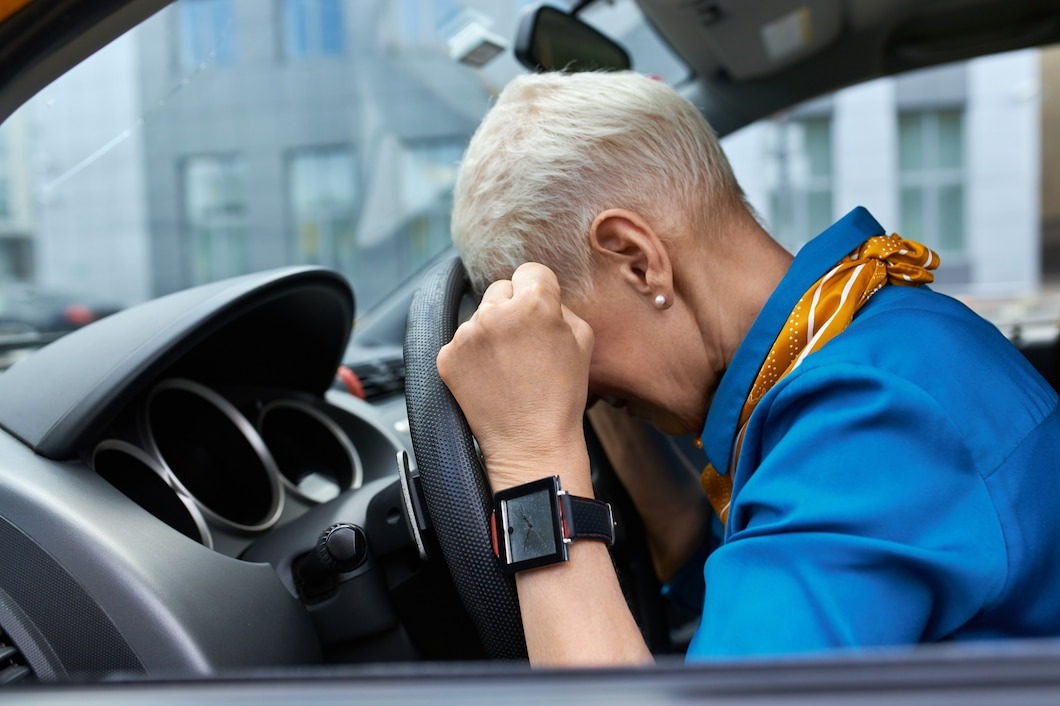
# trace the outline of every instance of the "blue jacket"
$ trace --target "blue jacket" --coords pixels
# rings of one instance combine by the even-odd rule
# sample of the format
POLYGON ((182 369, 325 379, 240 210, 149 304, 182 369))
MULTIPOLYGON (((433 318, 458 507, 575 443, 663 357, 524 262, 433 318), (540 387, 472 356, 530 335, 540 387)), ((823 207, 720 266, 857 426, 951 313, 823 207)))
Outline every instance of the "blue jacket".
MULTIPOLYGON (((926 288, 887 286, 873 296, 844 331, 772 388, 751 415, 735 475, 730 519, 722 544, 706 561, 703 618, 688 652, 691 660, 722 655, 801 653, 839 647, 863 647, 1016 636, 1060 635, 1060 422, 1057 395, 997 329, 956 301, 926 288)), ((842 257, 883 228, 859 207, 804 247, 754 323, 720 383, 702 435, 706 454, 717 469, 727 469, 740 408, 766 353, 799 297, 842 257)))

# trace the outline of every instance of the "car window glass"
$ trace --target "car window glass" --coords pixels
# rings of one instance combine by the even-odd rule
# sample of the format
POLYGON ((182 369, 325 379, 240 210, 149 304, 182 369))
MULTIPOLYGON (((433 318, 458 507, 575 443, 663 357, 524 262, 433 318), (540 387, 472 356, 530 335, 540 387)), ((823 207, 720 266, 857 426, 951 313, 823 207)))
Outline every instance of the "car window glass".
POLYGON ((725 138, 723 143, 749 199, 771 231, 792 253, 856 205, 866 206, 886 228, 930 246, 941 254, 942 264, 936 275, 936 287, 961 298, 1002 326, 1044 318, 1052 323, 1060 310, 1060 297, 1052 283, 1058 268, 1049 256, 1060 216, 1060 198, 1053 197, 1060 169, 1054 113, 1057 49, 1028 49, 882 78, 830 94, 769 117, 725 138))
MULTIPOLYGON (((452 184, 464 146, 495 95, 521 68, 507 49, 527 0, 179 0, 52 83, 0 127, 0 287, 29 282, 97 315, 199 283, 288 264, 315 264, 337 269, 352 281, 362 314, 448 246, 452 184), (453 38, 467 30, 506 51, 471 62, 453 38)), ((630 48, 640 69, 677 82, 687 70, 646 26, 634 0, 589 5, 585 18, 630 48)), ((75 328, 62 307, 18 323, 18 330, 75 328)))
MULTIPOLYGON (((200 282, 287 264, 318 264, 338 269, 352 281, 363 313, 447 246, 450 193, 460 153, 493 96, 520 69, 507 50, 477 68, 454 59, 449 40, 468 25, 506 45, 528 0, 282 0, 180 0, 54 82, 0 126, 0 288, 31 284, 44 293, 31 316, 0 313, 0 325, 20 331, 67 330, 101 315, 200 282)), ((866 83, 823 97, 750 126, 724 141, 750 199, 776 236, 793 251, 855 204, 865 204, 887 227, 928 243, 944 255, 937 286, 959 295, 1000 321, 1048 311, 1051 273, 1060 270, 1055 164, 1048 78, 1057 72, 1056 50, 1025 50, 866 83), (1006 245, 997 253, 998 232, 1006 245)), ((633 0, 592 4, 582 12, 584 18, 628 47, 638 69, 679 85, 688 71, 644 22, 633 0)))

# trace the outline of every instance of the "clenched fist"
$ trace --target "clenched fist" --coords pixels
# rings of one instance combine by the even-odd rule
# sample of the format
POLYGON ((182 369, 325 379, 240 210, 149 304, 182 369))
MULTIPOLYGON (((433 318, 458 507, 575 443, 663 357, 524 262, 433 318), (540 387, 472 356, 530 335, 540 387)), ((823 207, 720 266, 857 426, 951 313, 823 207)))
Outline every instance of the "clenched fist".
POLYGON ((555 274, 542 264, 526 263, 514 272, 511 280, 495 281, 486 291, 476 313, 456 331, 452 341, 441 349, 437 361, 438 371, 462 409, 481 448, 494 492, 545 476, 560 475, 564 486, 573 492, 589 488, 582 423, 586 402, 594 335, 589 325, 561 304, 561 290, 555 274))

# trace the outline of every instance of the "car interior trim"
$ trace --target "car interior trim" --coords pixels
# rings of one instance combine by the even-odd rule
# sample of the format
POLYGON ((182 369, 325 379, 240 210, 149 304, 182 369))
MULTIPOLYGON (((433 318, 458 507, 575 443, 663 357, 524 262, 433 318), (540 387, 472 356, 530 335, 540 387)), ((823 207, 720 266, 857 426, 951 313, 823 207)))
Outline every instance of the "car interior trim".
POLYGON ((402 450, 397 453, 397 460, 402 500, 405 511, 405 517, 409 531, 416 545, 418 554, 421 560, 426 561, 429 557, 422 531, 426 528, 425 513, 422 507, 422 501, 418 498, 414 498, 414 481, 407 451, 402 450), (416 512, 419 505, 420 511, 416 512))
POLYGON ((363 466, 359 453, 347 434, 331 417, 310 405, 294 399, 279 399, 264 405, 258 417, 257 428, 266 445, 270 449, 279 470, 280 478, 287 493, 313 504, 329 500, 344 491, 361 488, 364 478, 363 466), (281 414, 293 415, 304 423, 308 420, 310 427, 292 428, 292 421, 289 417, 286 424, 269 425, 270 417, 275 418, 281 414), (311 479, 323 480, 328 497, 303 489, 302 484, 311 479), (326 454, 328 444, 339 453, 326 454), (288 447, 298 453, 283 454, 288 447))
POLYGON ((178 292, 118 313, 69 334, 0 376, 0 397, 12 403, 0 410, 0 426, 38 453, 49 458, 72 460, 88 445, 97 441, 113 418, 156 380, 168 376, 251 385, 264 383, 310 394, 324 393, 333 380, 352 326, 355 305, 349 284, 337 273, 317 267, 288 267, 239 277, 178 292), (288 364, 297 348, 299 365, 288 364), (40 379, 50 380, 46 390, 39 386, 40 379), (180 369, 170 370, 179 361, 180 369))
POLYGON ((91 464, 95 471, 141 507, 172 528, 209 548, 213 548, 212 536, 196 501, 173 484, 165 467, 155 458, 142 449, 128 442, 116 439, 106 439, 98 444, 93 452, 91 464))
POLYGON ((165 469, 173 485, 195 501, 201 512, 212 521, 242 532, 255 533, 263 531, 274 525, 283 512, 284 494, 280 471, 269 449, 254 427, 234 405, 209 387, 187 379, 174 378, 161 381, 149 394, 142 419, 149 448, 165 469), (253 508, 249 515, 235 515, 235 509, 248 504, 253 508), (209 424, 212 434, 201 436, 202 424, 209 424), (182 418, 187 419, 187 427, 175 422, 182 418), (211 493, 207 498, 203 494, 208 488, 211 493), (178 402, 163 401, 177 398, 178 402), (217 478, 220 473, 228 478, 217 478))

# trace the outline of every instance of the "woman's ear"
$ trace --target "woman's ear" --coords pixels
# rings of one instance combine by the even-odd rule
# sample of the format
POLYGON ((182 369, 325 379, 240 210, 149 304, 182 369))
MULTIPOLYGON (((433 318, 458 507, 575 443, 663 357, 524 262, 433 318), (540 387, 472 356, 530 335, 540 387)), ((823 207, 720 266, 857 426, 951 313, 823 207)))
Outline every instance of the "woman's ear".
POLYGON ((673 272, 668 250, 649 223, 636 213, 625 209, 609 209, 597 215, 590 227, 589 239, 597 269, 602 269, 609 275, 618 277, 620 281, 629 286, 655 306, 666 309, 673 301, 673 272))

